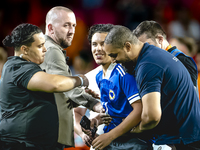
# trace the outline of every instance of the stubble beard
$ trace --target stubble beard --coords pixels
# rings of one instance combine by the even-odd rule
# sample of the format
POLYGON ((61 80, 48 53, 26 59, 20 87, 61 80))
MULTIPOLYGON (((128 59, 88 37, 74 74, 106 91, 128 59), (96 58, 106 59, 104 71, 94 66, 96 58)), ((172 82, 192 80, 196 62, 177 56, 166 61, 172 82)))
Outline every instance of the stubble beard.
POLYGON ((70 46, 71 46, 71 42, 73 41, 68 42, 70 41, 66 41, 62 40, 60 43, 60 45, 62 48, 66 48, 70 46))
POLYGON ((132 74, 134 74, 134 69, 136 65, 137 61, 135 60, 131 60, 130 59, 126 60, 126 61, 121 63, 127 73, 132 74))
POLYGON ((56 36, 54 37, 57 37, 57 40, 60 46, 64 49, 70 46, 71 46, 71 45, 73 38, 73 36, 71 40, 68 40, 66 36, 66 38, 62 38, 62 36, 58 33, 54 35, 56 36))

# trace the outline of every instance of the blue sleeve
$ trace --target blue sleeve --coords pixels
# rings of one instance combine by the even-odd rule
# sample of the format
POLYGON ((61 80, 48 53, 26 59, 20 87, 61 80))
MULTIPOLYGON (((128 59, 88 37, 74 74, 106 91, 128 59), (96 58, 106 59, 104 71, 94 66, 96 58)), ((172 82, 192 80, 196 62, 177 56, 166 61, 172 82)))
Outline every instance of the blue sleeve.
POLYGON ((136 74, 136 78, 141 98, 142 97, 146 94, 153 92, 160 92, 161 90, 161 85, 163 78, 164 74, 164 70, 156 65, 152 64, 142 64, 139 68, 136 74))
POLYGON ((121 88, 124 92, 124 93, 126 96, 130 104, 131 104, 136 101, 140 99, 141 99, 139 93, 137 86, 136 81, 134 76, 127 73, 122 77, 121 76, 120 84, 121 88))

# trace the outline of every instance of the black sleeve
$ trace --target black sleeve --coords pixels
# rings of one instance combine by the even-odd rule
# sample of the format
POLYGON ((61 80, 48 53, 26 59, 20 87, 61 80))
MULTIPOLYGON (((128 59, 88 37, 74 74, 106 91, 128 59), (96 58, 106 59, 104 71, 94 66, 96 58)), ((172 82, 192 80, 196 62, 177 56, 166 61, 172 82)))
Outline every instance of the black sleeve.
POLYGON ((26 63, 28 64, 20 65, 15 65, 13 68, 13 76, 14 84, 18 86, 20 86, 26 88, 27 88, 28 83, 29 81, 36 72, 42 71, 42 69, 36 64, 30 63, 26 63))
POLYGON ((191 77, 193 83, 196 88, 197 85, 197 78, 198 76, 196 67, 194 63, 191 59, 191 58, 185 56, 181 54, 176 57, 181 61, 188 71, 191 77))

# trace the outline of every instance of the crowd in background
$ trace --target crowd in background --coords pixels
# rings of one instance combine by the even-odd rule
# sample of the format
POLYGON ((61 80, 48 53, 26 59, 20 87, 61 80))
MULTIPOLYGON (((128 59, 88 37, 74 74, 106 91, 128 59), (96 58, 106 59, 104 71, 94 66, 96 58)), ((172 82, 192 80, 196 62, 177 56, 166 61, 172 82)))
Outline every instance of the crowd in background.
MULTIPOLYGON (((149 1, 141 0, 81 0, 59 0, 55 1, 51 0, 48 1, 44 0, 6 0, 3 5, 0 6, 0 41, 8 34, 9 34, 14 27, 21 23, 29 23, 34 24, 38 26, 44 31, 45 26, 45 17, 48 10, 54 6, 65 6, 73 10, 76 16, 77 20, 76 34, 73 40, 72 46, 67 49, 67 54, 70 58, 69 62, 71 65, 74 59, 82 50, 86 51, 90 51, 87 39, 88 28, 92 25, 99 23, 107 23, 124 25, 132 30, 141 22, 145 20, 154 20, 161 24, 165 30, 169 38, 178 36, 179 37, 185 37, 185 36, 193 38, 198 46, 199 48, 200 34, 200 16, 198 12, 200 6, 200 2, 197 0, 175 0, 177 1, 169 0, 147 0, 149 1)), ((8 49, 8 56, 13 55, 13 50, 8 49)), ((2 46, 1 42, 0 46, 2 46)))
MULTIPOLYGON (((71 46, 67 50, 67 56, 69 56, 68 64, 70 65, 74 74, 83 74, 91 70, 96 67, 96 64, 94 63, 87 38, 88 31, 89 27, 95 24, 102 23, 120 24, 125 26, 132 30, 141 22, 145 20, 156 20, 163 28, 166 31, 169 42, 188 55, 195 59, 199 72, 200 70, 200 15, 198 12, 200 8, 200 1, 198 0, 156 0, 80 0, 16 0, 6 0, 0 7, 0 41, 13 30, 13 28, 22 23, 30 23, 39 26, 44 33, 45 29, 45 17, 49 9, 55 6, 65 6, 71 9, 75 13, 77 21, 76 32, 71 46)), ((0 77, 3 64, 8 56, 13 56, 15 50, 3 47, 2 41, 0 43, 0 77)))

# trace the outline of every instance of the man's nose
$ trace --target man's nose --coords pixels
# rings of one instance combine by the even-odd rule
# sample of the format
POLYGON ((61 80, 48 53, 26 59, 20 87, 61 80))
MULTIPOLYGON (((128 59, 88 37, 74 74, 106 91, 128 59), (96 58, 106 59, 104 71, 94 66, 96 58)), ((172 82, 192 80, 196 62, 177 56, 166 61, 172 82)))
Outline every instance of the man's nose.
POLYGON ((75 32, 75 27, 70 26, 69 29, 69 33, 70 33, 74 34, 75 32))
POLYGON ((43 48, 43 52, 46 52, 47 50, 45 46, 43 48))

